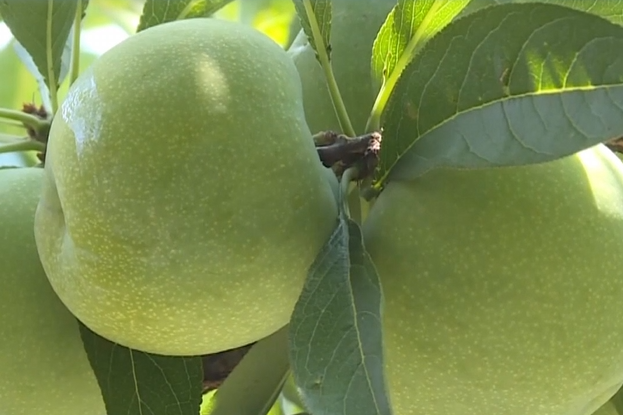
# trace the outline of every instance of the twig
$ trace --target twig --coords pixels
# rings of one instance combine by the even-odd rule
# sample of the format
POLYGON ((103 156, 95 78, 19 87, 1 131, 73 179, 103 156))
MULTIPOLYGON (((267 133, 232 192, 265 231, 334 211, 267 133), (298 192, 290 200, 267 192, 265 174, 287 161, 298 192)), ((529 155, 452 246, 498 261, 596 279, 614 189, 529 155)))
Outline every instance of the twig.
POLYGON ((615 152, 622 153, 623 153, 623 137, 616 137, 618 138, 611 139, 603 143, 610 149, 610 150, 615 152))
POLYGON ((376 168, 382 139, 381 133, 374 132, 351 138, 345 135, 327 131, 315 135, 316 148, 320 159, 324 166, 333 168, 337 175, 341 176, 345 170, 357 164, 359 174, 352 179, 360 180, 372 174, 376 168))
POLYGON ((246 354, 255 343, 254 343, 234 349, 225 351, 218 353, 202 356, 204 376, 203 385, 203 392, 204 394, 219 387, 225 380, 246 354))

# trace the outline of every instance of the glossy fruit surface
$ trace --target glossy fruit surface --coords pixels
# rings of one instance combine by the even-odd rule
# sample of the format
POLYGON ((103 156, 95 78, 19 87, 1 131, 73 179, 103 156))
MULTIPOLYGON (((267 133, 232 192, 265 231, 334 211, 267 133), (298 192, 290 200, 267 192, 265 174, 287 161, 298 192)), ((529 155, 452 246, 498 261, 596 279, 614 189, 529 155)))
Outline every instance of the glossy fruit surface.
POLYGON ((52 415, 103 415, 105 411, 99 387, 86 356, 76 320, 55 294, 46 277, 38 258, 33 231, 34 216, 43 180, 43 169, 37 168, 0 169, 0 266, 0 373, 0 414, 15 415, 43 414, 52 415))
POLYGON ((90 329, 113 341, 138 350, 167 355, 209 354, 245 345, 270 334, 287 324, 310 265, 334 228, 337 212, 331 184, 320 162, 304 118, 300 82, 295 67, 283 49, 265 35, 240 23, 198 18, 159 25, 138 33, 107 52, 75 82, 53 123, 46 163, 46 182, 36 218, 37 244, 49 279, 62 300, 90 329))
POLYGON ((620 253, 623 236, 623 163, 604 146, 598 146, 552 163, 522 167, 481 170, 435 170, 411 182, 390 182, 378 198, 364 226, 365 243, 379 271, 385 296, 386 369, 396 415, 463 415, 467 414, 534 415, 587 415, 607 401, 623 383, 623 320, 614 317, 623 314, 623 257, 620 253))
MULTIPOLYGON (((354 129, 357 134, 363 134, 367 120, 380 86, 372 80, 370 58, 374 40, 388 14, 396 4, 396 0, 332 0, 331 41, 331 59, 333 72, 354 129)), ((324 73, 305 34, 301 31, 288 50, 299 72, 303 87, 304 104, 307 122, 313 133, 326 130, 341 131, 329 93, 324 73)))

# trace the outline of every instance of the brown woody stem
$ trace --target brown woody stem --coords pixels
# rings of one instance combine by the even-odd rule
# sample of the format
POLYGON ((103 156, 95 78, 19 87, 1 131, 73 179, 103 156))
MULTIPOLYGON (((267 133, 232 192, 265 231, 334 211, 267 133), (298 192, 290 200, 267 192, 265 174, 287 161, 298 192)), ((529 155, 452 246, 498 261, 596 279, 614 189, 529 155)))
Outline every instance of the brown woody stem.
POLYGON ((616 137, 618 138, 611 139, 607 141, 604 143, 610 150, 614 152, 623 153, 623 137, 616 137))
POLYGON ((345 135, 336 133, 331 131, 327 131, 316 134, 314 138, 318 155, 324 166, 333 168, 340 177, 345 170, 357 164, 359 175, 353 179, 360 180, 371 175, 374 171, 378 163, 378 158, 382 137, 379 132, 374 132, 351 138, 345 135))

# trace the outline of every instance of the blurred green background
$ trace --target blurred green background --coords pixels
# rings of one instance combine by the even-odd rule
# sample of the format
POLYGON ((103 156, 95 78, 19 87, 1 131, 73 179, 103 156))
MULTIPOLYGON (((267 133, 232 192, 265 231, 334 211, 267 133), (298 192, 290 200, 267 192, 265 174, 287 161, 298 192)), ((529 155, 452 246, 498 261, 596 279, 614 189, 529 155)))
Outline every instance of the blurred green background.
MULTIPOLYGON (((80 69, 83 70, 99 56, 134 33, 141 16, 144 0, 90 0, 87 13, 82 25, 81 40, 80 69)), ((216 17, 238 21, 251 25, 269 36, 285 48, 292 36, 291 29, 295 13, 292 0, 235 0, 216 13, 216 17)), ((6 25, 0 21, 0 107, 12 109, 20 109, 24 103, 33 102, 40 106, 41 102, 36 80, 21 61, 14 50, 14 40, 6 25)), ((22 163, 20 155, 14 153, 0 154, 0 165, 16 165, 22 163)), ((24 130, 5 123, 0 123, 0 133, 24 135, 24 130)), ((68 84, 64 82, 59 91, 60 103, 67 92, 68 84)), ((292 30, 297 32, 298 26, 292 30)))

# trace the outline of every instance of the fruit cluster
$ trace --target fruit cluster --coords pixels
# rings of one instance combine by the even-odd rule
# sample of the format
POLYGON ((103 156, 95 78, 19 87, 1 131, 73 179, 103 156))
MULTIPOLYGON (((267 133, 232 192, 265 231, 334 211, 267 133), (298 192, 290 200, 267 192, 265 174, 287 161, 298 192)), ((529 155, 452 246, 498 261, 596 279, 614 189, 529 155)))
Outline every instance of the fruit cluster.
MULTIPOLYGON (((104 54, 76 80, 51 123, 43 167, 0 169, 0 246, 2 351, 0 365, 5 375, 0 382, 0 411, 16 415, 35 413, 74 415, 105 412, 100 392, 83 348, 76 318, 100 336, 129 348, 167 356, 210 355, 254 343, 287 325, 314 259, 337 226, 339 179, 320 159, 312 134, 340 129, 323 72, 303 30, 286 51, 252 27, 222 20, 198 18, 162 24, 139 32, 104 54), (33 379, 41 381, 36 407, 32 402, 33 379)), ((623 385, 623 331, 617 317, 623 313, 618 240, 623 231, 623 163, 602 144, 555 162, 530 166, 475 170, 438 169, 414 180, 389 182, 362 221, 364 240, 382 281, 386 376, 395 415, 462 415, 466 414, 533 415, 590 415, 623 385)), ((369 57, 374 38, 396 0, 360 0, 356 8, 346 0, 334 0, 332 43, 333 69, 356 133, 362 133, 379 87, 371 81, 369 57)))

